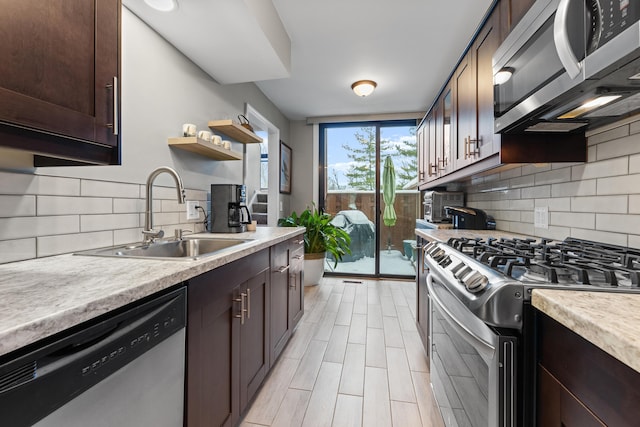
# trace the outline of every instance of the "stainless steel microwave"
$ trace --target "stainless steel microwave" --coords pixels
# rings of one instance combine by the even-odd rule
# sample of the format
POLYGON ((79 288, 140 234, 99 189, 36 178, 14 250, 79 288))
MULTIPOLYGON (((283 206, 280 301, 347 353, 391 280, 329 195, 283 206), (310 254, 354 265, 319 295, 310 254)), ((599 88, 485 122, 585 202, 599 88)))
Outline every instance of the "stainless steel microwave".
POLYGON ((495 129, 496 133, 521 132, 561 132, 580 131, 616 120, 624 116, 640 111, 640 3, 636 0, 537 0, 493 55, 495 129))

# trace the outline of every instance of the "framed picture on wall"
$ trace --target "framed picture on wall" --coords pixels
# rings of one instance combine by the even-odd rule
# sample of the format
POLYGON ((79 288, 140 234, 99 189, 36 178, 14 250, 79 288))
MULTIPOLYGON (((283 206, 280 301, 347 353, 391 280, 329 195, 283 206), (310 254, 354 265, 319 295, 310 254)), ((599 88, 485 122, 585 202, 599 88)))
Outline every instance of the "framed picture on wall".
POLYGON ((291 181, 292 177, 291 173, 292 163, 292 152, 291 148, 284 143, 285 142, 280 141, 280 185, 279 192, 286 194, 291 194, 291 181))

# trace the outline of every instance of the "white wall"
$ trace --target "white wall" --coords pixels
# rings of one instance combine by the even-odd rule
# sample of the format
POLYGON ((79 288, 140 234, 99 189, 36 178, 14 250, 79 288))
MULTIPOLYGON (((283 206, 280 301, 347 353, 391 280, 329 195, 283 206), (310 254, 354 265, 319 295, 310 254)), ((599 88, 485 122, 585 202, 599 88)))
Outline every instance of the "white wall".
POLYGON ((318 146, 314 142, 314 125, 307 125, 305 121, 292 121, 290 124, 290 141, 286 143, 292 147, 292 157, 293 161, 292 172, 292 192, 289 202, 289 210, 283 210, 286 216, 292 211, 300 212, 310 205, 313 200, 317 203, 317 188, 318 166, 317 160, 318 156, 318 146))
MULTIPOLYGON (((149 173, 159 166, 171 166, 178 171, 188 189, 187 198, 198 202, 208 208, 207 197, 212 183, 242 183, 243 161, 217 161, 188 152, 169 148, 167 138, 180 135, 182 123, 195 123, 199 129, 207 129, 207 122, 213 119, 234 118, 245 111, 245 104, 249 103, 280 130, 281 138, 288 140, 289 122, 253 83, 221 86, 130 12, 123 7, 122 34, 122 165, 43 168, 25 168, 21 153, 0 153, 4 160, 0 165, 0 263, 58 254, 140 240, 144 219, 144 184, 149 173)), ((175 227, 202 230, 201 224, 187 222, 183 207, 177 204, 173 180, 164 173, 156 181, 160 188, 154 190, 154 223, 170 235, 175 227)), ((259 150, 248 150, 247 168, 259 168, 259 150)), ((243 144, 233 143, 232 150, 243 152, 243 144)))

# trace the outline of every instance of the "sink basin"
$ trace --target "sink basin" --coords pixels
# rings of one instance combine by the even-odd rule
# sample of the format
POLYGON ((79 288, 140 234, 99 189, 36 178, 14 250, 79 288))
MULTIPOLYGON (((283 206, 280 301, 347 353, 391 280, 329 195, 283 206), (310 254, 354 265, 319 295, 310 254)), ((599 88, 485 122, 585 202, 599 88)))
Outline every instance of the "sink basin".
POLYGON ((150 244, 136 244, 107 248, 85 251, 76 253, 76 255, 81 255, 113 257, 177 260, 193 260, 208 256, 214 255, 226 249, 231 248, 244 243, 251 242, 251 239, 216 238, 188 239, 183 240, 169 241, 160 241, 150 244))

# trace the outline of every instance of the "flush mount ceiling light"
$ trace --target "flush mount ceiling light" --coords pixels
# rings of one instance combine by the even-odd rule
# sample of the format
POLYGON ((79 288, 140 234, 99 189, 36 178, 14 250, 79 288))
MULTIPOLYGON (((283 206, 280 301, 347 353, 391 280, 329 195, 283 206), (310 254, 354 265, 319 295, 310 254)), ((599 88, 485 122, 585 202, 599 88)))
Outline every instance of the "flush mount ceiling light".
POLYGON ((145 3, 150 7, 156 10, 164 12, 168 12, 172 11, 176 9, 178 5, 176 0, 144 0, 145 3))
POLYGON ((504 67, 501 69, 495 74, 494 79, 494 84, 497 85, 501 85, 505 83, 510 80, 515 70, 511 67, 504 67))
POLYGON ((351 87, 355 94, 362 97, 365 97, 371 94, 377 86, 377 82, 370 80, 361 80, 353 83, 351 87))

